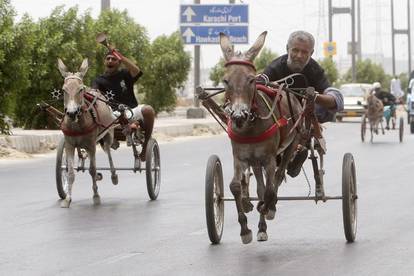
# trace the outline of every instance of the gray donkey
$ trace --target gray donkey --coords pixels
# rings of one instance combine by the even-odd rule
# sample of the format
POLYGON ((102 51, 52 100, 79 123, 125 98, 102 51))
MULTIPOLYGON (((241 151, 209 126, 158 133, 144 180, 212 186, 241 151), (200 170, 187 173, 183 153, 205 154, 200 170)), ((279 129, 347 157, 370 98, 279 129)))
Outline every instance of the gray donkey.
POLYGON ((229 117, 227 130, 231 139, 234 164, 234 175, 230 184, 230 189, 235 199, 238 215, 238 220, 241 226, 241 238, 243 243, 250 243, 252 239, 252 232, 248 227, 245 212, 252 210, 247 196, 248 184, 246 180, 246 172, 252 167, 257 183, 257 190, 259 201, 257 208, 260 213, 257 238, 260 242, 269 239, 266 232, 267 228, 265 219, 273 219, 275 215, 278 188, 284 178, 287 166, 293 155, 300 140, 299 130, 302 126, 300 123, 296 129, 290 118, 301 113, 303 109, 299 101, 295 96, 291 95, 292 111, 289 112, 287 94, 280 88, 276 99, 278 103, 257 88, 255 79, 256 71, 253 61, 263 46, 267 32, 263 32, 249 50, 244 53, 235 53, 229 38, 224 34, 220 34, 220 44, 226 63, 223 81, 225 88, 225 111, 229 117), (269 107, 273 101, 273 108, 269 107), (265 183, 263 176, 263 171, 265 176, 265 183), (280 158, 277 163, 278 154, 280 158))
POLYGON ((78 73, 73 73, 69 72, 61 59, 58 59, 58 68, 64 79, 64 83, 62 89, 64 92, 64 117, 61 125, 61 129, 64 133, 66 158, 67 158, 68 174, 68 185, 66 193, 66 197, 61 203, 61 207, 65 208, 69 208, 72 198, 72 186, 75 178, 74 167, 74 157, 75 149, 85 149, 90 159, 89 172, 92 178, 93 186, 93 200, 94 204, 100 204, 100 197, 98 193, 96 165, 96 146, 97 140, 100 140, 101 144, 109 159, 113 184, 117 184, 118 180, 113 163, 110 150, 114 137, 113 128, 110 127, 114 120, 111 108, 104 102, 105 98, 98 91, 92 90, 83 84, 83 79, 88 69, 88 60, 84 59, 78 73))

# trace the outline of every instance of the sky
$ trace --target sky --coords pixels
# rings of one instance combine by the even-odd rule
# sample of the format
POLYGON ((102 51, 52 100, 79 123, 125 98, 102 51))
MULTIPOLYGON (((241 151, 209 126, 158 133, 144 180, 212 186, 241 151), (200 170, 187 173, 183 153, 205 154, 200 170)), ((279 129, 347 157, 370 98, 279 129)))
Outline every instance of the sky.
MULTIPOLYGON (((236 0, 237 4, 249 4, 249 45, 236 45, 235 49, 243 51, 250 47, 261 32, 268 30, 265 46, 280 55, 286 52, 286 42, 290 33, 300 29, 305 30, 313 34, 316 40, 314 58, 318 59, 323 57, 323 42, 328 41, 328 0, 236 0)), ((184 4, 193 4, 194 0, 111 0, 111 8, 122 10, 126 9, 131 17, 138 23, 145 27, 151 40, 162 34, 170 34, 179 29, 179 5, 184 4)), ((362 44, 362 55, 376 59, 379 63, 384 61, 384 57, 391 57, 391 21, 390 0, 361 0, 362 44)), ((101 0, 10 0, 18 14, 17 21, 26 12, 34 19, 47 17, 56 6, 63 5, 70 7, 77 5, 81 13, 89 9, 93 17, 97 17, 100 11, 101 0)), ((333 18, 333 40, 337 42, 337 55, 333 58, 341 68, 350 67, 351 57, 347 53, 347 42, 351 40, 351 18, 349 14, 336 14, 333 18)), ((201 50, 201 68, 209 68, 214 66, 222 55, 219 45, 202 45, 201 50)), ((403 72, 408 70, 408 44, 406 36, 398 35, 396 39, 396 59, 405 61, 397 65, 397 72, 403 72)), ((395 20, 394 24, 397 29, 407 28, 407 0, 394 0, 395 20)), ((350 7, 352 0, 332 0, 333 7, 350 7)), ((225 4, 229 1, 211 0, 201 0, 201 4, 225 4)), ((414 31, 414 3, 411 3, 411 26, 414 31)), ((193 46, 185 46, 188 51, 193 52, 193 46)), ((411 41, 414 45, 414 36, 411 41)))

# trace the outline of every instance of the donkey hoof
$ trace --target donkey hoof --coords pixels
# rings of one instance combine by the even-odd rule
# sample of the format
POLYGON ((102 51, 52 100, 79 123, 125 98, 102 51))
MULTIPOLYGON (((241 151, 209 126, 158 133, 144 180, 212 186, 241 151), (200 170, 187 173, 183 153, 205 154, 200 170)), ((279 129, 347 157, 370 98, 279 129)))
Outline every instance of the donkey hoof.
POLYGON ((276 210, 271 210, 269 209, 265 217, 267 220, 273 220, 275 218, 276 210))
POLYGON ((70 198, 69 200, 65 199, 61 202, 61 208, 69 208, 71 202, 70 198))
POLYGON ((113 174, 111 177, 111 178, 113 185, 117 185, 118 183, 118 175, 117 174, 113 174))
POLYGON ((95 181, 100 181, 104 178, 103 177, 102 173, 99 173, 99 171, 96 175, 95 179, 97 180, 95 181))
POLYGON ((243 198, 242 201, 242 206, 244 213, 248 213, 253 210, 254 206, 247 198, 243 198))
POLYGON ((93 201, 94 205, 100 205, 101 203, 100 196, 98 195, 94 196, 93 197, 93 201))
POLYGON ((257 241, 266 241, 268 240, 268 236, 266 232, 258 232, 257 237, 257 241))
POLYGON ((247 244, 251 242, 252 240, 252 234, 251 230, 248 230, 248 233, 244 235, 241 235, 241 239, 243 244, 247 244))

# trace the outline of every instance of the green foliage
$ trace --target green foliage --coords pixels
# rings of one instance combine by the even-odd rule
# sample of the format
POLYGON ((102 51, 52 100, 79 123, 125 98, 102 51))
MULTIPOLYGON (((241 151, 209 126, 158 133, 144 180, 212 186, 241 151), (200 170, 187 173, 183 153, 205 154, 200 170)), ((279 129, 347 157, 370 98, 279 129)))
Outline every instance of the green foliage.
MULTIPOLYGON (((380 82, 383 88, 389 88, 389 77, 385 74, 384 70, 381 65, 373 63, 369 58, 365 60, 359 61, 356 64, 356 77, 357 75, 356 83, 367 83, 380 82)), ((347 72, 344 77, 345 81, 352 82, 352 67, 347 72)))
MULTIPOLYGON (((17 29, 21 31, 20 39, 16 43, 20 42, 21 46, 28 45, 22 62, 27 73, 25 77, 28 83, 15 95, 15 100, 16 104, 14 109, 15 121, 18 125, 37 128, 47 125, 46 116, 34 117, 32 110, 36 104, 42 100, 47 101, 51 99, 50 92, 54 89, 59 89, 63 83, 62 77, 57 69, 57 59, 60 58, 64 61, 70 71, 76 72, 81 63, 84 58, 88 58, 93 68, 95 54, 96 44, 90 41, 94 41, 93 24, 93 20, 88 11, 82 16, 78 15, 78 7, 70 8, 65 12, 62 6, 54 9, 49 17, 41 19, 38 23, 34 23, 27 18, 17 25, 17 29)), ((85 79, 85 84, 91 79, 91 73, 85 79)), ((63 107, 61 103, 56 107, 63 107)))
MULTIPOLYGON (((49 16, 35 22, 26 14, 17 25, 13 21, 15 14, 9 0, 0 0, 0 132, 7 132, 7 125, 4 119, 6 115, 12 117, 15 125, 38 128, 49 127, 55 127, 49 121, 46 115, 34 116, 35 107, 38 102, 52 100, 50 92, 63 86, 63 79, 57 68, 57 59, 61 58, 67 66, 69 71, 76 72, 84 58, 88 58, 89 64, 89 70, 84 80, 85 85, 90 85, 95 77, 104 72, 104 56, 108 49, 95 42, 96 34, 103 31, 108 34, 109 42, 118 49, 121 53, 137 63, 144 72, 143 78, 139 81, 139 85, 144 93, 144 101, 148 104, 154 104, 155 111, 170 110, 175 107, 175 89, 185 81, 190 65, 190 57, 184 50, 180 35, 176 33, 168 37, 164 36, 157 39, 151 45, 144 27, 134 22, 126 11, 110 10, 101 14, 98 19, 93 19, 88 11, 80 15, 76 6, 65 10, 63 6, 56 7, 49 16)), ((52 104, 59 108, 63 107, 63 100, 52 104)))
POLYGON ((319 63, 324 70, 327 77, 330 83, 333 85, 337 82, 339 73, 336 65, 332 58, 324 58, 323 60, 319 61, 319 63))
POLYGON ((272 61, 278 57, 278 54, 274 52, 273 52, 268 48, 264 47, 261 51, 259 56, 254 60, 255 68, 256 66, 257 73, 262 73, 264 70, 272 61))
POLYGON ((15 73, 15 62, 11 61, 12 54, 15 50, 13 42, 14 41, 15 33, 13 28, 15 12, 9 1, 11 0, 0 0, 0 75, 0 133, 8 133, 8 129, 9 127, 5 120, 5 115, 9 112, 8 107, 11 95, 11 90, 16 86, 15 83, 19 80, 15 73))
POLYGON ((176 104, 176 89, 182 86, 186 80, 190 67, 190 63, 191 59, 189 54, 184 51, 184 46, 180 34, 177 31, 169 36, 162 35, 154 40, 151 46, 150 62, 146 70, 148 74, 144 74, 141 91, 143 91, 145 95, 144 101, 152 106, 156 113, 164 110, 167 111, 172 111, 176 104))
MULTIPOLYGON (((261 51, 260 55, 254 60, 254 64, 256 68, 258 74, 263 72, 263 71, 272 61, 278 57, 278 54, 273 52, 269 49, 265 47, 261 50, 261 51)), ((213 86, 218 86, 220 83, 223 77, 225 72, 224 67, 225 62, 223 58, 220 58, 219 62, 211 69, 209 76, 210 80, 213 81, 213 86)))
POLYGON ((219 62, 211 69, 209 76, 210 80, 213 81, 213 86, 218 86, 221 82, 225 72, 224 69, 224 65, 225 63, 224 58, 220 58, 219 62))

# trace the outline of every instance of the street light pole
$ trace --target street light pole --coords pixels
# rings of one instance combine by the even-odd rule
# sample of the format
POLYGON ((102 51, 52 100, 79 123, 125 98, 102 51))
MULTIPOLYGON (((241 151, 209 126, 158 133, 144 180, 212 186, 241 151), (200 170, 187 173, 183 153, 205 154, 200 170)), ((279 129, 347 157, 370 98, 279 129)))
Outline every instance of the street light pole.
POLYGON ((391 23, 392 45, 392 67, 393 75, 396 75, 395 60, 395 35, 400 34, 407 35, 408 41, 408 74, 410 74, 411 70, 411 41, 410 20, 410 0, 407 0, 407 29, 395 29, 394 24, 394 2, 395 1, 391 0, 391 23))
POLYGON ((352 68, 352 81, 356 83, 356 74, 355 57, 357 50, 358 52, 358 47, 356 46, 355 35, 355 0, 351 0, 351 8, 347 7, 332 7, 332 0, 328 0, 328 7, 329 11, 328 15, 329 31, 329 40, 331 43, 333 38, 332 31, 332 18, 334 14, 345 14, 347 13, 351 15, 351 33, 352 39, 351 44, 352 68))
POLYGON ((101 12, 105 10, 109 10, 110 8, 110 0, 101 0, 101 12))

